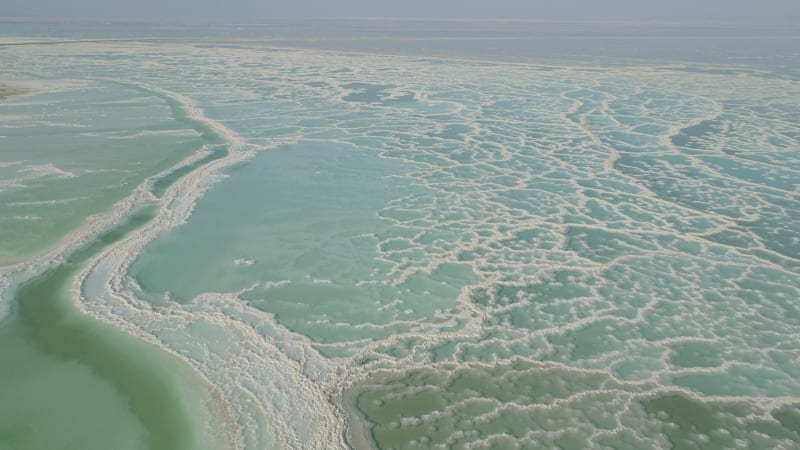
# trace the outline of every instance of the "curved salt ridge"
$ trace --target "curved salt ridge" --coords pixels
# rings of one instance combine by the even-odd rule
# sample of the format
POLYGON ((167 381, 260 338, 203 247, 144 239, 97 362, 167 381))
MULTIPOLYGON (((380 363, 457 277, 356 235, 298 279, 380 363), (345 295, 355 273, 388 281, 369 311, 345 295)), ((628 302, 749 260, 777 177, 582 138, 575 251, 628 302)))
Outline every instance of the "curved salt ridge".
POLYGON ((46 251, 26 261, 6 266, 0 266, 0 292, 6 295, 0 296, 0 318, 4 317, 8 307, 8 303, 11 299, 7 297, 13 290, 8 288, 14 285, 51 265, 53 261, 57 261, 87 242, 99 233, 120 222, 126 217, 138 206, 150 198, 149 192, 142 184, 128 197, 116 203, 109 212, 100 213, 87 218, 84 224, 77 230, 64 237, 61 243, 46 251))
MULTIPOLYGON (((601 259, 578 248, 569 249, 570 241, 585 242, 589 233, 618 233, 620 229, 601 223, 572 225, 550 224, 545 221, 515 216, 513 207, 495 205, 498 213, 514 219, 509 229, 501 230, 496 223, 487 228, 488 237, 481 237, 478 229, 468 242, 460 242, 434 257, 404 266, 393 257, 403 252, 392 249, 390 240, 376 236, 376 250, 383 260, 393 266, 392 280, 398 284, 417 271, 432 271, 437 264, 457 259, 457 253, 483 246, 499 245, 519 231, 541 225, 552 225, 548 232, 553 235, 554 248, 571 257, 559 263, 545 259, 549 265, 533 273, 525 272, 524 262, 542 256, 534 252, 497 249, 495 253, 476 258, 470 265, 487 276, 486 280, 462 292, 459 308, 438 315, 443 319, 459 318, 467 322, 463 329, 431 336, 427 331, 436 331, 435 325, 376 342, 359 341, 349 342, 356 351, 356 356, 344 359, 324 360, 318 356, 310 340, 286 331, 269 315, 252 309, 239 299, 241 293, 202 295, 186 306, 153 307, 135 298, 135 286, 130 286, 122 274, 143 245, 132 241, 148 239, 137 235, 120 247, 128 252, 117 257, 107 255, 108 268, 97 263, 94 270, 113 272, 106 304, 97 304, 87 297, 84 301, 102 316, 117 320, 138 333, 159 341, 200 368, 211 381, 224 380, 218 384, 239 414, 244 443, 260 442, 248 426, 258 426, 259 415, 269 415, 275 439, 298 447, 303 443, 319 444, 325 436, 335 435, 344 425, 332 418, 343 413, 328 403, 329 396, 337 406, 342 387, 368 378, 381 369, 400 374, 409 369, 428 367, 443 371, 453 367, 493 366, 512 359, 495 350, 486 351, 492 359, 491 363, 469 362, 431 364, 426 350, 450 339, 458 339, 454 358, 468 359, 470 350, 494 344, 512 345, 550 336, 563 336, 609 319, 607 310, 600 309, 588 317, 562 325, 556 316, 547 315, 548 324, 536 330, 521 329, 515 334, 474 342, 485 331, 500 328, 502 323, 491 325, 487 320, 534 303, 530 298, 522 298, 516 304, 496 293, 487 294, 492 300, 479 305, 472 301, 478 289, 491 291, 493 283, 508 285, 509 281, 496 271, 494 264, 502 263, 515 268, 516 285, 545 282, 558 286, 548 274, 558 270, 579 269, 587 278, 612 269, 647 266, 646 258, 636 252, 601 259), (191 326, 210 325, 231 334, 235 343, 208 342, 205 346, 186 348, 179 345, 192 334, 191 326), (307 434, 283 414, 305 400, 307 396, 315 409, 310 416, 324 426, 307 434), (421 343, 405 356, 388 358, 384 348, 399 347, 412 338, 421 343), (374 357, 376 361, 355 367, 356 357, 374 357), (281 389, 294 385, 302 387, 288 396, 281 396, 281 389), (172 334, 155 332, 158 328, 171 330, 172 334), (271 386, 262 385, 271 382, 276 373, 278 380, 271 386), (570 235, 571 227, 578 228, 578 233, 570 235), (252 414, 245 405, 248 400, 252 406, 252 414)), ((752 250, 725 243, 711 243, 709 236, 736 226, 737 221, 755 219, 760 211, 746 210, 745 201, 737 200, 738 213, 704 211, 654 193, 651 187, 629 177, 629 181, 640 189, 638 193, 661 208, 652 219, 656 223, 669 211, 675 210, 690 218, 705 218, 710 224, 687 234, 676 227, 655 226, 626 218, 626 232, 644 241, 650 238, 678 238, 703 250, 685 271, 702 273, 704 266, 718 264, 708 248, 725 249, 733 255, 728 264, 741 272, 730 277, 729 283, 759 281, 756 263, 787 276, 794 276, 789 266, 752 254, 752 250)), ((709 334, 692 337, 668 337, 652 342, 639 338, 611 351, 571 363, 587 367, 567 370, 589 371, 597 365, 598 372, 607 375, 626 355, 632 345, 649 344, 660 351, 656 358, 665 365, 654 369, 639 383, 624 381, 630 387, 652 382, 648 396, 660 393, 679 392, 693 399, 707 401, 743 401, 762 404, 766 411, 798 401, 797 396, 699 396, 689 389, 666 387, 657 375, 669 376, 687 372, 671 366, 668 352, 671 345, 691 340, 718 342, 723 339, 709 322, 709 334)), ((593 128, 582 108, 597 108, 614 127, 622 123, 622 117, 606 117, 613 112, 614 94, 601 92, 599 106, 579 101, 569 110, 577 117, 562 120, 576 129, 585 128, 593 137, 588 140, 606 150, 596 158, 596 172, 617 170, 614 163, 620 156, 613 145, 603 141, 609 130, 593 128)), ((203 182, 187 180, 174 186, 164 197, 165 210, 149 233, 154 237, 162 226, 173 226, 185 219, 192 207, 192 186, 207 187, 203 182)), ((418 249, 434 248, 422 241, 422 237, 439 217, 436 204, 425 205, 421 219, 403 219, 402 210, 420 210, 409 197, 388 206, 384 217, 401 217, 390 221, 417 231, 404 242, 419 242, 418 249)), ((696 96, 696 105, 677 102, 675 108, 692 107, 690 117, 682 116, 680 130, 713 119, 720 104, 696 96)), ((668 275, 677 275, 678 270, 670 265, 669 257, 678 255, 675 249, 660 245, 647 251, 652 264, 662 263, 657 269, 668 275)), ((658 299, 654 298, 637 309, 635 317, 614 317, 615 323, 648 325, 646 318, 658 305, 658 299)), ((482 161, 509 160, 516 150, 510 139, 497 145, 482 161)), ((490 127, 476 120, 466 142, 479 144, 490 127)), ((664 153, 675 154, 677 150, 665 139, 677 130, 673 124, 671 131, 656 138, 664 153)), ((721 179, 733 185, 727 192, 754 184, 714 171, 721 179)), ((428 170, 444 172, 437 164, 416 161, 410 156, 404 161, 419 164, 428 170)), ((523 187, 534 179, 532 174, 514 178, 516 187, 523 187)), ((487 444, 509 437, 503 433, 482 438, 487 444)), ((756 240, 757 247, 774 259, 779 255, 764 247, 764 242, 756 240)), ((432 180, 419 173, 413 179, 430 186, 432 180)), ((593 287, 586 298, 601 299, 603 295, 593 287)), ((581 191, 578 206, 586 208, 589 198, 581 191)), ((691 167, 701 168, 707 165, 693 155, 691 167)), ((465 225, 472 231, 475 225, 465 220, 445 222, 465 225)), ((347 133, 347 123, 334 125, 335 131, 347 133)), ((700 286, 700 278, 675 278, 700 286)), ((718 153, 723 144, 718 140, 711 150, 718 153)), ((609 209, 624 217, 617 206, 608 204, 609 209)), ((632 133, 625 138, 641 140, 641 134, 632 133)), ((86 272, 84 287, 92 280, 92 273, 86 272)), ((525 94, 510 88, 504 95, 525 94)), ((217 172, 209 168, 207 176, 215 179, 217 172)), ((558 361, 541 367, 561 367, 558 361)), ((525 136, 519 136, 519 145, 525 145, 525 136)), ((459 185, 440 183, 444 189, 459 185)), ((573 179, 571 184, 577 189, 581 186, 573 179)), ((481 439, 475 439, 475 447, 482 445, 481 439)), ((756 307, 746 306, 745 311, 752 312, 756 307)), ((601 185, 597 190, 614 190, 601 185)), ((611 88, 596 85, 598 91, 611 88)), ((346 143, 348 136, 336 138, 346 143)), ((467 165, 452 163, 453 168, 467 165)), ((377 280, 359 280, 371 284, 377 280)), ((789 254, 785 261, 795 259, 789 254)))
MULTIPOLYGON (((0 320, 4 317, 7 311, 13 290, 9 288, 39 272, 67 255, 90 240, 99 233, 118 223, 131 213, 135 208, 151 198, 147 180, 134 189, 130 195, 115 203, 110 210, 88 216, 80 227, 64 236, 57 244, 46 250, 23 261, 9 264, 0 264, 0 320)), ((3 104, 28 104, 37 103, 23 98, 30 95, 53 92, 85 86, 89 81, 73 80, 21 81, 26 90, 23 95, 16 96, 3 104)), ((49 175, 70 178, 76 175, 60 169, 51 164, 35 166, 29 171, 32 177, 49 175)), ((22 202, 12 203, 11 205, 17 206, 67 203, 76 199, 22 202)), ((182 161, 176 164, 175 168, 189 164, 200 156, 199 153, 194 153, 182 161)), ((0 163, 0 167, 8 167, 24 164, 25 160, 0 163)), ((169 172, 172 168, 150 178, 155 179, 169 172)))
MULTIPOLYGON (((137 209, 151 202, 153 197, 149 190, 151 181, 167 175, 172 171, 190 164, 209 153, 208 149, 203 147, 170 168, 145 180, 128 196, 114 204, 111 210, 88 217, 80 228, 64 237, 59 245, 35 257, 27 262, 0 267, 0 291, 5 295, 15 293, 17 289, 8 289, 19 282, 29 279, 35 274, 53 265, 53 261, 68 256, 87 243, 92 242, 102 231, 106 231, 119 224, 137 209)), ((203 432, 213 433, 213 439, 220 443, 230 444, 224 448, 233 448, 232 440, 219 435, 220 427, 216 424, 228 420, 228 411, 214 411, 213 424, 207 410, 195 413, 208 419, 203 432)), ((74 175, 63 171, 50 164, 39 166, 33 166, 31 171, 37 176, 47 176, 70 177, 74 175)), ((46 204, 65 203, 73 199, 39 202, 28 202, 32 204, 46 204)), ((212 399, 211 404, 204 403, 203 407, 212 410, 219 407, 212 399)), ((5 314, 7 305, 3 301, 0 305, 0 318, 5 314)), ((231 433, 231 426, 226 431, 223 426, 223 433, 231 433)), ((120 328, 131 330, 130 326, 124 326, 120 328)), ((78 309, 82 309, 80 304, 76 304, 78 309)), ((72 299, 79 299, 76 294, 72 299)))
MULTIPOLYGON (((156 344, 187 361, 211 382, 226 400, 237 422, 237 448, 263 448, 269 440, 273 446, 289 446, 295 448, 345 447, 341 427, 328 400, 329 393, 309 379, 327 375, 332 367, 306 346, 297 347, 297 335, 291 334, 230 294, 207 294, 196 299, 190 305, 155 308, 127 293, 125 276, 129 266, 147 244, 160 234, 183 223, 191 213, 195 202, 212 183, 220 179, 219 170, 249 158, 253 155, 242 139, 219 122, 205 117, 189 98, 163 89, 139 85, 179 102, 191 118, 206 125, 227 141, 229 154, 187 175, 168 189, 161 200, 162 206, 156 218, 143 228, 98 256, 73 282, 73 294, 86 314, 112 323, 139 337, 156 344), (186 345, 200 338, 183 336, 167 340, 162 330, 176 328, 200 321, 226 329, 224 337, 234 336, 234 342, 249 342, 246 351, 256 353, 246 358, 231 348, 228 361, 212 362, 202 360, 203 348, 185 350, 186 345), (89 298, 85 292, 85 286, 100 267, 107 278, 105 295, 89 298), (238 367, 240 371, 233 380, 229 372, 231 367, 238 367), (302 421, 292 422, 286 417, 303 417, 302 421), (258 361, 262 366, 249 366, 248 361, 258 361)), ((181 164, 185 165, 200 157, 194 156, 181 164)))

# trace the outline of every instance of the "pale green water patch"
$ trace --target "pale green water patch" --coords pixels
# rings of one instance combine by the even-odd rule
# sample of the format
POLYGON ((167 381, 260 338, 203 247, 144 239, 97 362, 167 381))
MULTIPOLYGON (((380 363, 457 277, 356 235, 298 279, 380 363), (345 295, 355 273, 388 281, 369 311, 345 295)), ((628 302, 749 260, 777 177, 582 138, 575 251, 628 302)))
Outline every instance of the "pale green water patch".
POLYGON ((744 444, 744 448, 794 448, 800 441, 800 435, 797 428, 793 427, 797 419, 796 408, 793 414, 788 408, 773 412, 773 420, 750 415, 761 413, 758 409, 746 403, 714 403, 702 401, 675 394, 655 397, 642 402, 644 409, 664 423, 663 430, 673 448, 680 449, 686 448, 721 449, 735 448, 744 444))
POLYGON ((0 373, 0 448, 17 450, 30 449, 53 449, 66 448, 138 450, 148 448, 148 432, 137 416, 130 410, 128 398, 118 392, 112 384, 94 374, 89 367, 71 360, 53 356, 32 341, 29 331, 17 322, 0 326, 0 363, 4 369, 0 373))
POLYGON ((19 261, 54 245, 70 232, 81 226, 87 217, 107 210, 117 201, 130 194, 145 178, 168 168, 206 144, 221 141, 199 123, 188 118, 179 104, 170 98, 140 88, 105 82, 91 82, 0 103, 0 134, 3 144, 3 152, 0 156, 0 264, 19 261))
POLYGON ((417 369, 389 375, 378 375, 353 388, 350 397, 350 413, 367 422, 365 430, 351 429, 352 443, 366 442, 374 448, 387 449, 451 448, 559 448, 568 450, 604 446, 620 449, 663 448, 687 449, 692 448, 723 449, 742 445, 746 448, 793 448, 800 440, 795 424, 800 416, 796 407, 785 407, 766 414, 747 402, 707 402, 676 394, 652 395, 647 393, 654 385, 618 383, 599 372, 584 372, 566 368, 548 367, 522 361, 485 366, 443 367, 439 369, 417 369), (366 435, 364 440, 355 434, 363 431, 366 435))
POLYGON ((292 277, 313 285, 313 281, 334 278, 354 279, 364 275, 359 264, 374 261, 375 239, 372 235, 387 228, 375 214, 391 196, 391 187, 378 185, 397 163, 366 156, 361 152, 334 144, 303 143, 261 153, 254 160, 228 170, 231 177, 221 182, 199 202, 191 221, 174 233, 167 233, 149 246, 131 270, 146 291, 168 292, 177 300, 186 301, 205 291, 236 291, 250 286, 255 281, 281 281, 292 277), (191 269, 187 263, 199 259, 206 263, 191 269), (329 249, 321 259, 316 258, 325 248, 329 249))
POLYGON ((724 362, 722 356, 722 350, 718 344, 710 342, 686 342, 673 345, 672 348, 673 353, 670 362, 679 367, 715 367, 719 366, 724 362))
POLYGON ((392 199, 405 195, 424 195, 426 188, 409 183, 400 176, 407 170, 403 163, 378 157, 369 151, 335 144, 303 142, 260 154, 253 160, 228 171, 231 177, 219 183, 199 203, 190 222, 150 244, 130 270, 142 288, 156 301, 166 296, 183 303, 204 292, 232 292, 249 289, 240 296, 254 307, 274 314, 281 323, 322 343, 338 343, 359 339, 381 337, 410 330, 416 323, 434 321, 437 315, 456 306, 461 288, 478 280, 469 265, 442 263, 429 272, 419 270, 400 281, 390 284, 396 264, 393 255, 410 251, 408 242, 395 238, 404 232, 380 213, 392 199))

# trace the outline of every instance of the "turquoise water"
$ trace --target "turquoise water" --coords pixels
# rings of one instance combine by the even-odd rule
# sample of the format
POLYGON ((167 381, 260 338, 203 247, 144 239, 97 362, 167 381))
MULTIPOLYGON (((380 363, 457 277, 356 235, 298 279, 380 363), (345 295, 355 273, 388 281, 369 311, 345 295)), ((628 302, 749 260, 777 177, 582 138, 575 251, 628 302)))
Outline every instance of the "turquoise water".
MULTIPOLYGON (((194 139, 208 139, 206 153, 148 185, 156 208, 152 219, 113 244, 113 251, 92 255, 74 274, 80 306, 99 318, 153 339, 180 357, 212 384, 236 421, 229 425, 238 445, 247 448, 796 448, 800 440, 800 355, 798 341, 800 282, 800 140, 800 88, 795 81, 715 66, 689 72, 684 64, 634 62, 511 64, 269 48, 241 41, 237 47, 167 43, 80 43, 7 50, 3 56, 52 78, 99 82, 135 72, 130 81, 160 88, 160 101, 190 99, 202 110, 207 128, 195 127, 194 139), (224 151, 239 144, 248 152, 224 151)), ((131 436, 152 428, 152 416, 134 407, 140 422, 129 420, 131 436)), ((102 402, 122 402, 113 389, 102 402)))

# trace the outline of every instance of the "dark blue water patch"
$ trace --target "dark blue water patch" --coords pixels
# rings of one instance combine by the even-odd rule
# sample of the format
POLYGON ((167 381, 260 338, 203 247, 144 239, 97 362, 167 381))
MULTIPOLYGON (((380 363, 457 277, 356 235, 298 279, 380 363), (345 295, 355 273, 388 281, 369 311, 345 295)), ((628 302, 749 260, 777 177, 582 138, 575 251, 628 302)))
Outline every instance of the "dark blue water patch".
MULTIPOLYGON (((789 139, 790 139, 796 143, 800 143, 800 132, 788 130, 784 131, 778 131, 779 134, 789 139)), ((798 115, 800 115, 800 112, 798 112, 798 115)))
POLYGON ((614 167, 622 173, 636 179, 660 198, 705 213, 719 214, 734 219, 742 216, 740 209, 733 202, 728 179, 716 177, 701 168, 694 167, 680 160, 681 156, 673 155, 656 157, 652 156, 624 155, 614 162, 614 167))
POLYGON ((681 129, 679 133, 670 138, 673 145, 680 147, 702 148, 698 141, 703 138, 718 133, 723 132, 724 128, 722 122, 718 120, 705 120, 692 126, 681 129))
POLYGON ((742 160, 735 158, 705 155, 697 157, 718 172, 736 179, 745 181, 778 190, 789 192, 796 190, 800 183, 800 175, 768 165, 759 164, 752 162, 754 160, 742 160))
POLYGON ((800 226, 800 210, 794 209, 795 210, 771 208, 772 209, 760 213, 760 218, 756 221, 744 224, 741 224, 743 228, 747 229, 759 237, 764 246, 768 249, 784 256, 795 259, 800 259, 800 226))
POLYGON ((384 98, 388 96, 388 90, 397 87, 394 85, 389 85, 375 84, 359 82, 349 83, 342 86, 347 89, 356 90, 343 98, 344 101, 363 103, 380 103, 384 98))

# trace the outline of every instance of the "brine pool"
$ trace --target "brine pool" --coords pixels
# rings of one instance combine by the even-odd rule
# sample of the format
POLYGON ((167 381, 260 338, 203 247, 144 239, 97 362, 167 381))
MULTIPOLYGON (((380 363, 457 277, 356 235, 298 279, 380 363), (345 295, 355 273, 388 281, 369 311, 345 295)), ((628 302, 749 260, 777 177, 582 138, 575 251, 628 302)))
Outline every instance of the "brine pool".
POLYGON ((0 448, 124 448, 266 448, 798 448, 800 433, 800 85, 795 81, 740 71, 637 62, 526 64, 273 48, 246 42, 235 45, 200 43, 78 42, 4 48, 4 82, 26 92, 0 101, 0 250, 3 315, 0 334, 0 448))

